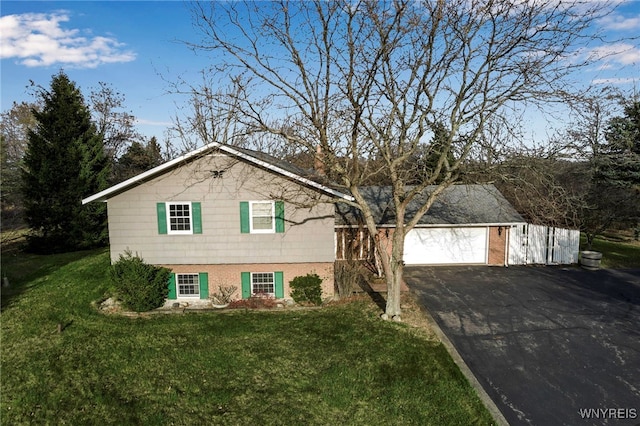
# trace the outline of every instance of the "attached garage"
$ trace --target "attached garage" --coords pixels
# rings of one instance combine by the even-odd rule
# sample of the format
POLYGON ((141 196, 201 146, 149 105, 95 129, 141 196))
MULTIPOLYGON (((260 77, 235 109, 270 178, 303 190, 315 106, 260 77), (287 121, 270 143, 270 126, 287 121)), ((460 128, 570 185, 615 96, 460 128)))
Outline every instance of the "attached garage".
POLYGON ((486 264, 488 257, 488 227, 457 227, 455 228, 417 228, 410 231, 405 238, 404 255, 403 259, 406 265, 433 265, 456 264, 486 264))
MULTIPOLYGON (((509 261, 509 234, 512 226, 524 223, 523 219, 493 185, 455 185, 448 188, 436 198, 430 209, 418 222, 415 228, 409 231, 405 238, 403 261, 408 265, 459 265, 468 264, 507 265, 509 261)), ((363 229, 363 219, 359 211, 350 206, 338 204, 336 210, 336 260, 351 259, 371 260, 372 257, 362 258, 362 247, 371 247, 371 238, 363 229)), ((389 239, 395 229, 395 223, 392 192, 390 187, 366 187, 359 190, 370 206, 379 229, 376 238, 389 239)), ((435 187, 427 187, 406 208, 406 220, 410 219, 426 200, 435 187)), ((364 250, 371 256, 376 251, 364 250)))

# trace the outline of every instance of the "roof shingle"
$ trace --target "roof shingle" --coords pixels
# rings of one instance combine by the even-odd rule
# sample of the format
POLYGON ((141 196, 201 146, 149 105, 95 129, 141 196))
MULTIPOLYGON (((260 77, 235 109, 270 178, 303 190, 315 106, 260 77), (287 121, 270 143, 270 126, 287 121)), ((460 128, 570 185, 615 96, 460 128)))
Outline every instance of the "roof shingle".
MULTIPOLYGON (((475 184, 473 185, 454 185, 448 188, 437 197, 431 208, 419 221, 417 225, 462 225, 523 223, 524 219, 520 215, 498 190, 493 184, 475 184)), ((386 226, 395 224, 395 210, 393 206, 393 198, 390 186, 361 187, 360 191, 373 211, 377 225, 386 226)), ((355 208, 343 203, 338 203, 336 209, 336 225, 356 225, 362 222, 361 212, 355 208)), ((411 202, 406 211, 406 219, 410 220, 416 213, 436 187, 429 186, 411 202)))

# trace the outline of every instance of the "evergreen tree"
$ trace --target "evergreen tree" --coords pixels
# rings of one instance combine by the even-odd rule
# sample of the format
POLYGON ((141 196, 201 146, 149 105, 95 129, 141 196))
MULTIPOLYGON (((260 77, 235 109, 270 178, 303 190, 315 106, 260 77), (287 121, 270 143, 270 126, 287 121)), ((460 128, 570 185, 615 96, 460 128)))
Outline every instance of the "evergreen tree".
POLYGON ((85 196, 98 192, 106 187, 110 170, 110 163, 104 152, 103 139, 91 121, 91 116, 80 91, 64 72, 53 75, 50 91, 40 88, 39 93, 43 102, 42 111, 32 111, 38 123, 35 129, 30 131, 27 149, 24 160, 23 183, 23 192, 25 203, 25 219, 31 230, 28 240, 30 249, 41 252, 53 252, 82 249, 103 245, 107 242, 106 209, 103 204, 95 203, 83 206, 80 200, 85 196))
POLYGON ((624 187, 640 187, 640 100, 630 103, 624 107, 624 116, 612 118, 608 123, 605 135, 607 143, 601 147, 596 157, 597 173, 596 177, 604 181, 624 187))
POLYGON ((164 162, 161 151, 161 148, 154 136, 144 145, 139 142, 135 141, 128 147, 126 151, 118 160, 114 168, 114 178, 115 182, 120 182, 125 180, 158 166, 164 162))
POLYGON ((614 117, 608 121, 605 132, 606 143, 598 144, 592 160, 592 177, 589 188, 586 194, 586 207, 582 213, 583 223, 582 227, 587 235, 587 240, 589 247, 595 236, 607 229, 621 229, 636 228, 636 234, 640 234, 640 101, 634 101, 624 107, 624 116, 614 117))
POLYGON ((450 132, 442 122, 436 122, 431 125, 433 133, 432 139, 425 152, 424 162, 424 166, 427 176, 436 176, 434 183, 440 183, 444 181, 451 166, 454 164, 455 160, 451 145, 450 132), (441 171, 437 172, 440 161, 442 162, 441 171))

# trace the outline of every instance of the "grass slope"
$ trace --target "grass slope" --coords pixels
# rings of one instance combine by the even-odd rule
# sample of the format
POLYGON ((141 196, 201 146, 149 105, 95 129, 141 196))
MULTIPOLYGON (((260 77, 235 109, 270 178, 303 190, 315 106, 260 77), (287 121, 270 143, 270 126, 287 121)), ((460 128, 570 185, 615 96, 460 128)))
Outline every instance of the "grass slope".
POLYGON ((4 292, 1 319, 2 356, 1 424, 176 424, 267 425, 386 424, 455 425, 492 424, 490 416, 441 344, 419 335, 405 325, 380 321, 371 303, 362 301, 315 310, 266 312, 262 311, 213 312, 131 318, 99 314, 90 304, 106 293, 108 255, 103 251, 52 256, 16 256, 3 260, 3 270, 10 278, 13 287, 4 292), (58 323, 64 327, 58 334, 58 323))

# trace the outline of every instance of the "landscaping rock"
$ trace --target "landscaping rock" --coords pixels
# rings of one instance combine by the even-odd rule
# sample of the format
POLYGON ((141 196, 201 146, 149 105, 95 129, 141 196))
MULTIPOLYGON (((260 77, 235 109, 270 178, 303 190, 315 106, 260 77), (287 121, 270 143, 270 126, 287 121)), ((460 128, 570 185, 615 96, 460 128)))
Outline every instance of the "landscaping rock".
POLYGON ((100 303, 99 308, 101 311, 108 312, 113 312, 120 311, 121 309, 121 303, 117 300, 111 297, 107 299, 100 303))

